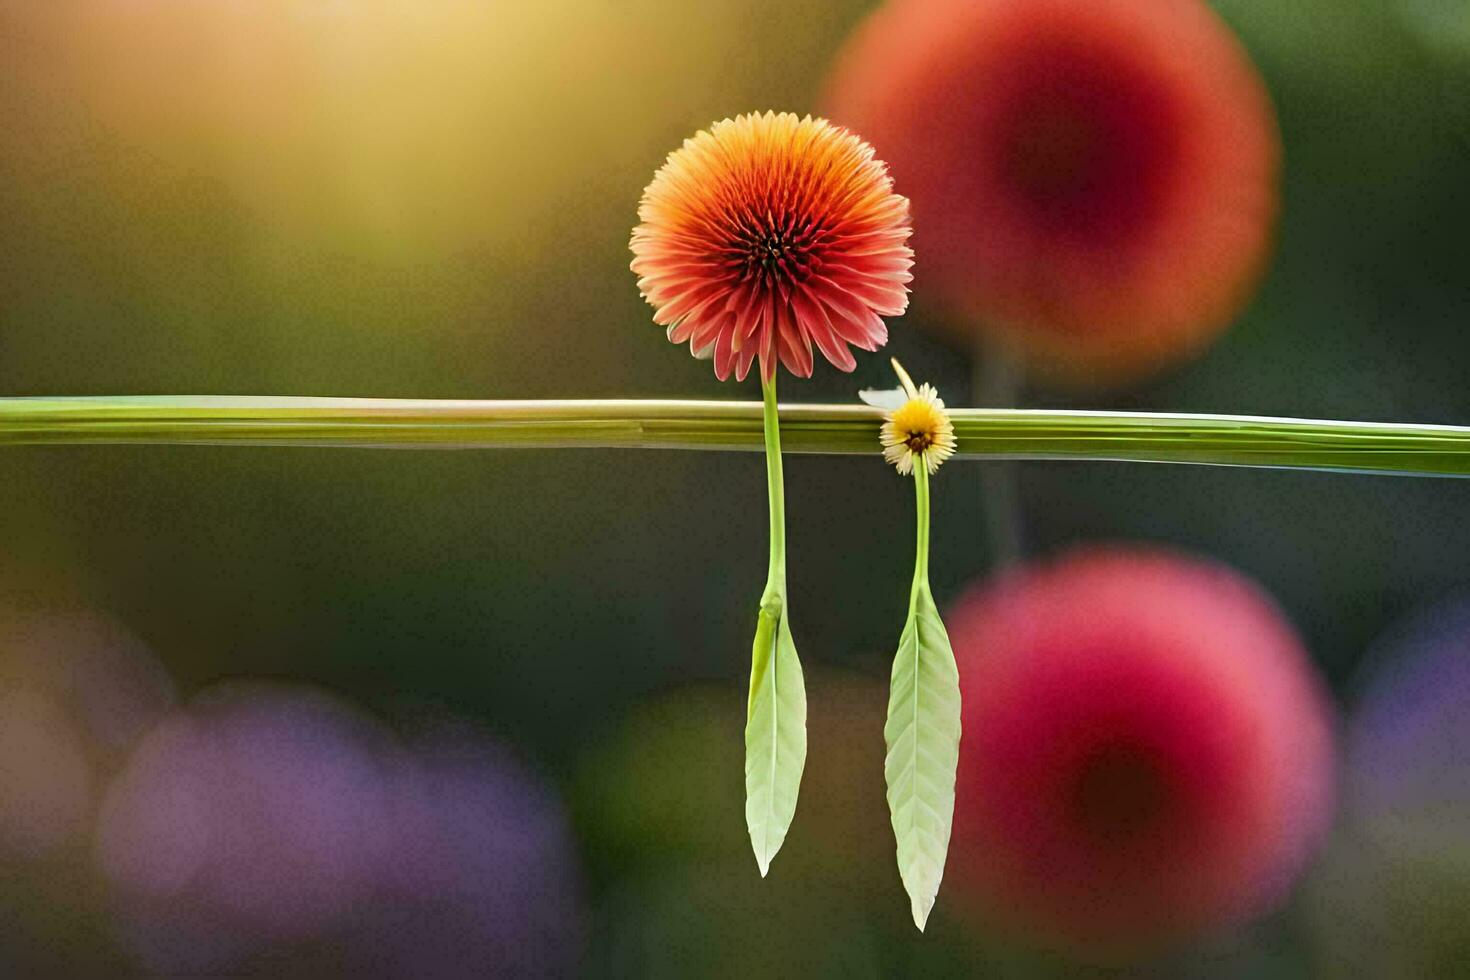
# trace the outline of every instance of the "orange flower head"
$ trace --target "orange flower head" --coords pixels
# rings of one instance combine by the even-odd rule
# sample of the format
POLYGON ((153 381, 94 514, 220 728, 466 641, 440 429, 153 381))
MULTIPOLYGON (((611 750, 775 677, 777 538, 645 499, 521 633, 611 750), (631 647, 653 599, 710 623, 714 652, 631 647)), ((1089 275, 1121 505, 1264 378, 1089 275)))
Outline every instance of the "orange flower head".
POLYGON ((668 158, 644 192, 630 245, 639 288, 673 343, 688 343, 696 358, 713 357, 716 377, 744 379, 757 358, 765 381, 773 379, 778 361, 796 376, 809 377, 814 367, 813 346, 837 368, 850 372, 856 365, 848 344, 873 352, 887 342, 887 328, 881 317, 899 315, 906 310, 912 260, 908 201, 895 193, 886 167, 862 139, 821 119, 769 112, 723 120, 688 140, 668 158))
POLYGON ((838 61, 825 101, 833 120, 865 132, 913 201, 917 246, 926 252, 926 287, 951 314, 963 342, 979 331, 1015 349, 1045 377, 1084 383, 1127 381, 1196 353, 1229 323, 1255 288, 1269 252, 1277 205, 1278 134, 1269 95, 1240 43, 1202 0, 888 0, 857 33, 838 61))

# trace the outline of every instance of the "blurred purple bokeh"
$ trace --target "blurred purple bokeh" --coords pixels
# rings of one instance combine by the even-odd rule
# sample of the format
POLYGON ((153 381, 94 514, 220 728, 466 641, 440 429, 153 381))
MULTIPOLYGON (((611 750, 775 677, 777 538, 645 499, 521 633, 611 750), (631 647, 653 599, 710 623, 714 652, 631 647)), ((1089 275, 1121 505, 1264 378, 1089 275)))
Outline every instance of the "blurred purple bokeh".
POLYGON ((101 793, 123 763, 129 745, 168 710, 174 699, 173 681, 145 644, 111 616, 76 604, 42 605, 10 597, 0 603, 0 924, 0 976, 107 975, 121 965, 105 934, 104 896, 91 859, 92 826, 101 793))
POLYGON ((1463 598, 1428 607, 1390 633, 1370 656, 1363 689, 1348 732, 1348 802, 1355 812, 1377 816, 1434 809, 1463 822, 1462 827, 1470 830, 1470 760, 1464 749, 1470 742, 1470 599, 1463 598))
POLYGON ((1426 607, 1386 633, 1366 659, 1348 729, 1342 810, 1336 835, 1307 892, 1319 969, 1329 975, 1418 977, 1461 976, 1470 951, 1470 923, 1463 912, 1470 902, 1470 759, 1464 750, 1470 735, 1470 599, 1462 597, 1426 607))
POLYGON ((384 725, 330 695, 305 688, 237 682, 214 688, 168 719, 143 741, 103 805, 98 834, 98 862, 111 885, 123 940, 145 968, 156 973, 348 974, 358 976, 565 974, 574 969, 580 945, 578 877, 567 832, 554 799, 494 741, 445 722, 428 734, 401 744, 384 725))

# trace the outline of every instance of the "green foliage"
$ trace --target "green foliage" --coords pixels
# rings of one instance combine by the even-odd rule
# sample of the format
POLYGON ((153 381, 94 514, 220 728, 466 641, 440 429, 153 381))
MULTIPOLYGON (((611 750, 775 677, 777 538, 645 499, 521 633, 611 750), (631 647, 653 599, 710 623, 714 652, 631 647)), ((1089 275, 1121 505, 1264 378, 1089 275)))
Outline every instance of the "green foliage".
POLYGON ((745 737, 746 820, 751 841, 762 876, 767 874, 771 860, 781 847, 794 816, 806 754, 806 702, 802 672, 790 631, 783 597, 777 594, 762 601, 752 655, 752 668, 745 737))

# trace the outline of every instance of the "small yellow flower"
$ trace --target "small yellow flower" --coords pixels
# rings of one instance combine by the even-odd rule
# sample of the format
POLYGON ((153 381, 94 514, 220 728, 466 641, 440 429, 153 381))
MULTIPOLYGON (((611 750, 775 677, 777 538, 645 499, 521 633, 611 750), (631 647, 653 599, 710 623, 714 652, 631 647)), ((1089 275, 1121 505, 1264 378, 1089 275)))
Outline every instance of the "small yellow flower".
POLYGON ((901 375, 910 400, 886 415, 881 437, 885 459, 894 465, 900 474, 907 475, 913 471, 916 458, 922 458, 929 475, 933 475, 941 464, 953 454, 956 446, 953 426, 934 387, 926 382, 916 390, 905 373, 901 375))

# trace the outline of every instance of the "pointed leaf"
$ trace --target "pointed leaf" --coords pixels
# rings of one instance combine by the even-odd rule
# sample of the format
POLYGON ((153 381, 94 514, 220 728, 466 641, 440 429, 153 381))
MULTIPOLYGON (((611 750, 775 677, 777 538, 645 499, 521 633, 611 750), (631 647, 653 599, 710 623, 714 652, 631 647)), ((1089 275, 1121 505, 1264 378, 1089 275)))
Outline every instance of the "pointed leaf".
POLYGON ((806 756, 806 702, 802 672, 789 629, 784 603, 780 599, 762 604, 754 646, 746 733, 746 817, 749 834, 762 877, 767 874, 771 860, 782 846, 795 812, 799 787, 806 756))
POLYGON ((898 864, 916 926, 922 931, 936 898, 944 868, 951 831, 960 729, 960 697, 957 667, 947 635, 926 581, 915 585, 910 612, 893 665, 887 723, 885 727, 887 797, 896 838, 898 864))

